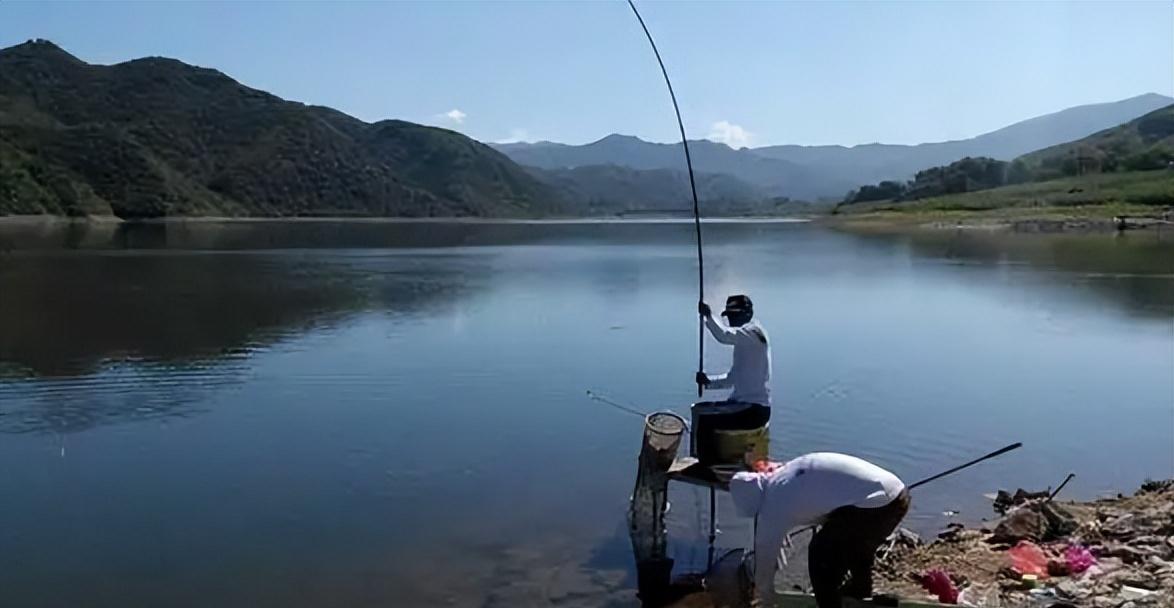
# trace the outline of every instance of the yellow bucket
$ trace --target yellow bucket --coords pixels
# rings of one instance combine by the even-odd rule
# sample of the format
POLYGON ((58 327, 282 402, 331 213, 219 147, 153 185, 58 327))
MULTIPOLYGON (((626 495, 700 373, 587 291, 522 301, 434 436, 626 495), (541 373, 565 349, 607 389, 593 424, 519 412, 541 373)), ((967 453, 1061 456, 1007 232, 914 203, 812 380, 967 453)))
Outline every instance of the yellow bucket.
POLYGON ((767 459, 769 450, 769 424, 756 429, 744 430, 713 430, 714 441, 712 445, 717 462, 728 464, 737 464, 767 459))

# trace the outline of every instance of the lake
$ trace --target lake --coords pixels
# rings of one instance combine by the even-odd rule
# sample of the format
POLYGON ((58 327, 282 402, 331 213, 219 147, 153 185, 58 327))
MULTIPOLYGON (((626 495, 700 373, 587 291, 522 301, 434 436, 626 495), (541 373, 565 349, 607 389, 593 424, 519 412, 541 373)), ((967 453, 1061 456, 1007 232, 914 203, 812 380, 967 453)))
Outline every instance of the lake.
MULTIPOLYGON (((685 409, 696 397, 696 262, 690 222, 497 223, 295 221, 138 224, 0 223, 0 549, 0 601, 13 606, 452 606, 635 605, 633 566, 624 519, 642 433, 640 419, 587 397, 588 390, 642 410, 685 409)), ((719 307, 728 293, 748 292, 773 340, 772 454, 780 459, 811 451, 842 451, 869 458, 911 482, 1018 440, 1023 449, 916 490, 908 525, 924 533, 941 528, 950 509, 972 523, 992 514, 985 492, 1054 486, 1070 471, 1069 499, 1132 491, 1146 478, 1174 477, 1174 235, 1019 235, 981 231, 849 234, 802 222, 723 222, 704 225, 708 301, 719 307)), ((668 531, 678 573, 705 567, 707 497, 701 490, 674 486, 668 531)), ((724 496, 719 500, 720 547, 740 547, 750 534, 724 496)), ((723 371, 731 353, 708 339, 707 370, 723 371)))

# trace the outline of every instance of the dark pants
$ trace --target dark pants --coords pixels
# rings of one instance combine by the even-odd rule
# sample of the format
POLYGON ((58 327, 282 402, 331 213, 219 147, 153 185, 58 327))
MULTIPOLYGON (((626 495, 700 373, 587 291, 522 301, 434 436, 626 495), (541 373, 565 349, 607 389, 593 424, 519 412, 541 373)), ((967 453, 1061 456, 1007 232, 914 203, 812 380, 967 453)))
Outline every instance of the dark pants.
POLYGON ((910 504, 909 493, 905 490, 887 505, 875 508, 843 507, 833 511, 815 534, 809 546, 809 573, 818 608, 841 608, 842 595, 862 599, 872 596, 872 571, 877 549, 897 527, 908 511, 910 504), (845 575, 851 575, 845 584, 845 575))

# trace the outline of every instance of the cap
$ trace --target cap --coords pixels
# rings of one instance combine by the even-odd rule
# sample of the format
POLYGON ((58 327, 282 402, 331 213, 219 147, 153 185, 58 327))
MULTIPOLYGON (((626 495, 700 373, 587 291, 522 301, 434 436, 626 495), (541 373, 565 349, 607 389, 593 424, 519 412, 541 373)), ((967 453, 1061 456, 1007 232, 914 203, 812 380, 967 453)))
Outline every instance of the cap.
POLYGON ((751 300, 748 296, 741 294, 728 296, 725 306, 725 310, 720 315, 727 316, 731 313, 739 312, 744 313, 753 313, 753 304, 751 300))

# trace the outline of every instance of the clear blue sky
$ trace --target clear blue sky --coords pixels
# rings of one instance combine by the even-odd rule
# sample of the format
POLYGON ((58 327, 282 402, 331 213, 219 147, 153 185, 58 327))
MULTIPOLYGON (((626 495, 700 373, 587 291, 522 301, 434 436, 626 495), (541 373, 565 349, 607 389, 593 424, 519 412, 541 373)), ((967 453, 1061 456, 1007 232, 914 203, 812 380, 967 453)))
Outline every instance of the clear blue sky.
MULTIPOLYGON (((1116 100, 1148 92, 1174 95, 1174 2, 795 2, 639 2, 672 74, 690 137, 714 136, 735 144, 910 143, 968 137, 1023 119, 1080 104, 1116 100)), ((624 2, 244 3, 61 3, 0 1, 0 47, 37 37, 50 39, 88 62, 112 63, 147 55, 166 56, 220 70, 246 84, 294 100, 330 106, 367 120, 397 118, 452 127, 481 140, 540 139, 584 144, 614 131, 665 142, 676 138, 671 108, 652 54, 624 2)))

